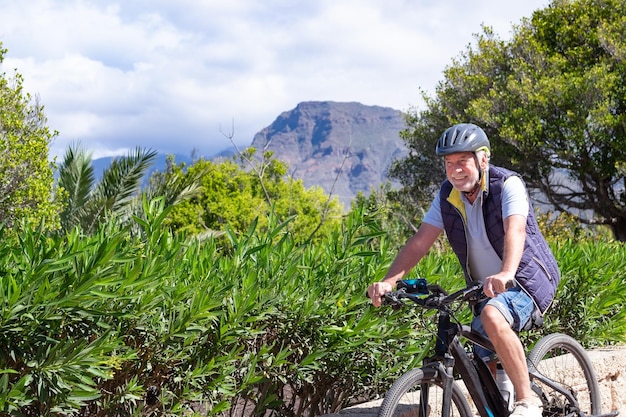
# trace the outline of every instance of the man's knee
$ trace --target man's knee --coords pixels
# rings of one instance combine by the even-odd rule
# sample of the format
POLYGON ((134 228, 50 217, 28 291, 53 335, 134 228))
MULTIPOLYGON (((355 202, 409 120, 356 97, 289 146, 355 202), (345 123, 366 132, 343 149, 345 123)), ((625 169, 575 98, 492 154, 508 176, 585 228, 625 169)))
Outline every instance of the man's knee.
POLYGON ((490 333, 491 331, 506 328, 510 328, 510 325, 505 317, 499 309, 490 305, 486 305, 481 314, 481 320, 486 331, 490 333))

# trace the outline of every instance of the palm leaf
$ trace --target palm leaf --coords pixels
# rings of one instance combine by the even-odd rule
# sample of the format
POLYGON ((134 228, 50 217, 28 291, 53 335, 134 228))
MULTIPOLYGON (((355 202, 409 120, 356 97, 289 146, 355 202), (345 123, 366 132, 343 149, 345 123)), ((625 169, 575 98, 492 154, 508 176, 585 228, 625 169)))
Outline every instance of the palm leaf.
POLYGON ((64 208, 60 215, 61 225, 64 230, 68 230, 76 225, 80 223, 80 219, 83 207, 89 199, 89 194, 94 182, 94 171, 92 165, 92 158, 91 153, 86 152, 79 144, 69 145, 62 162, 59 167, 59 179, 57 185, 57 191, 64 191, 55 193, 55 198, 64 198, 64 208))
POLYGON ((126 156, 116 158, 104 172, 101 180, 97 183, 84 207, 84 214, 81 222, 86 231, 92 231, 108 215, 121 214, 136 196, 141 186, 141 181, 147 170, 152 164, 157 154, 157 151, 137 148, 126 156))

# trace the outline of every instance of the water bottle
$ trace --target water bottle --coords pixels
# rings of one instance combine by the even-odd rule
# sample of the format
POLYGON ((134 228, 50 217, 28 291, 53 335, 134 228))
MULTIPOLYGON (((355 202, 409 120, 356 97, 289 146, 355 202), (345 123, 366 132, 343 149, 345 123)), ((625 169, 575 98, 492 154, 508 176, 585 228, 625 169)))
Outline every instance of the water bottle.
POLYGON ((498 388, 502 394, 504 399, 508 402, 508 407, 509 411, 512 411, 514 402, 514 388, 512 383, 509 377, 500 364, 498 363, 497 367, 496 376, 496 383, 498 388))

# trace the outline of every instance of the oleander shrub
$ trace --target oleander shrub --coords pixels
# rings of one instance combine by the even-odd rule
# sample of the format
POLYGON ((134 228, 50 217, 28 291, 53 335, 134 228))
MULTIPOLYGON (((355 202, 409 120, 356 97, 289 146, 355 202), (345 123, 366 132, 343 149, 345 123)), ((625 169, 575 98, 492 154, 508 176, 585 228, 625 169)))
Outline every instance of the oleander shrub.
POLYGON ((4 239, 0 251, 0 312, 0 413, 7 415, 180 415, 251 414, 310 415, 336 410, 355 400, 374 395, 396 367, 406 369, 412 362, 389 353, 403 344, 410 355, 416 352, 413 341, 420 339, 409 317, 398 315, 394 322, 387 321, 387 313, 370 308, 363 291, 374 276, 379 279, 389 261, 382 233, 368 219, 355 215, 348 218, 342 228, 325 237, 320 245, 297 245, 283 222, 259 233, 253 224, 247 233, 239 234, 229 229, 224 237, 199 240, 169 233, 162 225, 168 211, 154 201, 130 229, 109 220, 93 234, 83 235, 78 228, 63 236, 48 235, 44 230, 28 228, 17 237, 4 239), (379 371, 381 359, 386 364, 386 371, 379 371))
POLYGON ((568 240, 552 246, 560 268, 562 278, 555 299, 546 317, 546 321, 542 334, 557 332, 569 334, 588 348, 610 344, 626 342, 626 249, 623 242, 611 241, 568 240))
MULTIPOLYGON (((260 230, 254 222, 244 234, 227 229, 225 234, 202 239, 171 233, 163 225, 169 211, 157 200, 146 204, 131 226, 122 226, 111 219, 86 236, 77 229, 61 236, 25 226, 21 234, 0 234, 0 415, 45 416, 169 416, 180 415, 271 416, 311 416, 334 412, 351 404, 379 397, 400 374, 417 365, 432 349, 433 313, 409 309, 372 308, 364 293, 369 283, 382 278, 395 255, 375 216, 356 210, 347 215, 339 228, 317 239, 315 244, 301 244, 290 234, 289 221, 280 223, 273 218, 260 230)), ((571 334, 588 346, 624 341, 624 250, 618 243, 561 242, 553 247, 564 277, 544 328, 527 336, 531 342, 545 332, 562 331, 571 334)), ((452 253, 432 251, 412 273, 453 291, 465 285, 458 262, 452 253)), ((470 319, 466 307, 455 313, 462 320, 470 319)))

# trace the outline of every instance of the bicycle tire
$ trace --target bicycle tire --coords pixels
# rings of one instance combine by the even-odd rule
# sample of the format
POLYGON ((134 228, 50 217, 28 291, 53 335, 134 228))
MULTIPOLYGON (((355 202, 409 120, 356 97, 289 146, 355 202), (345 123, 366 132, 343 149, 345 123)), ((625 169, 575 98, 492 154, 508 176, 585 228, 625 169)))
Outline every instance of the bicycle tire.
POLYGON ((536 380, 533 382, 542 390, 543 417, 554 417, 574 414, 579 415, 601 415, 601 396, 598 382, 592 362, 584 348, 573 338, 564 334, 556 333, 543 337, 535 346, 528 355, 529 362, 534 365, 541 374, 569 388, 574 393, 578 401, 581 413, 576 412, 576 407, 565 397, 536 380))
MULTIPOLYGON (((424 369, 418 368, 410 371, 401 376, 389 389, 379 409, 378 417, 388 417, 413 416, 417 417, 434 416, 441 416, 440 406, 441 407, 443 392, 443 381, 437 375, 436 371, 432 369, 424 369), (427 412, 424 416, 420 414, 420 394, 422 387, 428 387, 428 403, 427 412)), ((473 417, 472 412, 467 400, 456 382, 452 384, 452 401, 450 415, 452 417, 473 417)))

